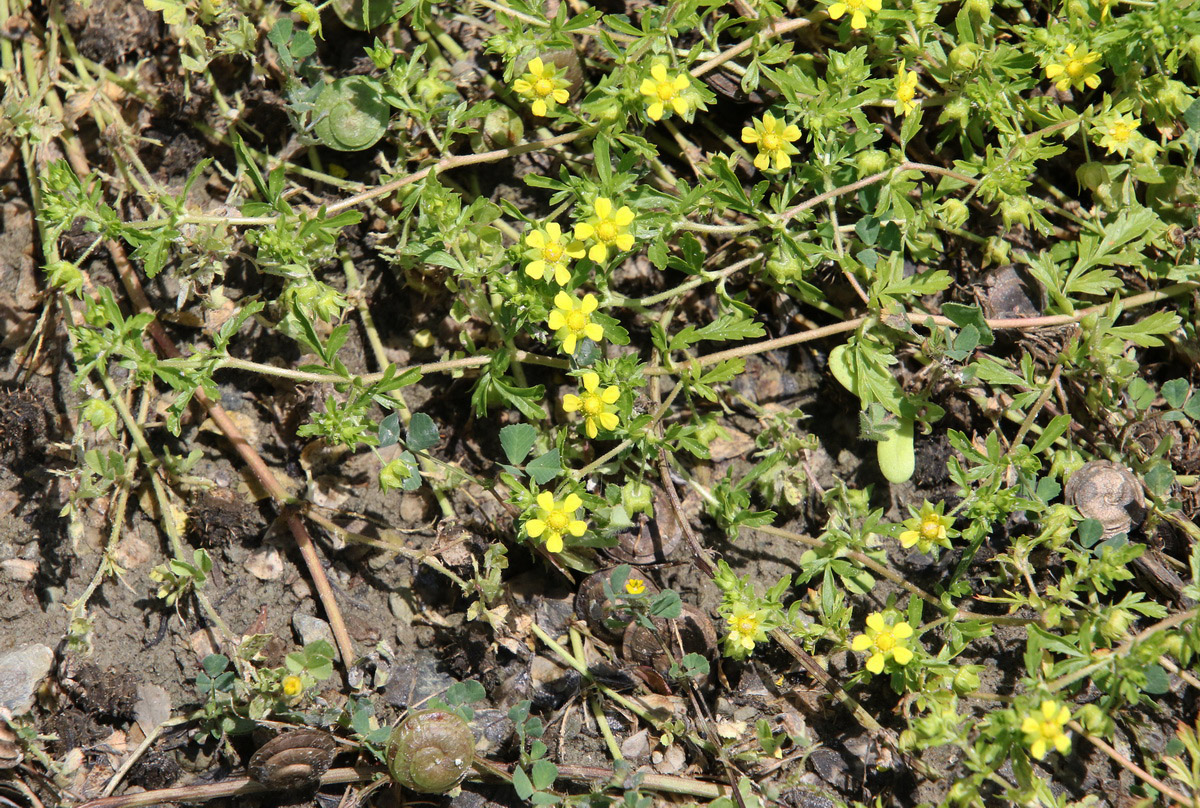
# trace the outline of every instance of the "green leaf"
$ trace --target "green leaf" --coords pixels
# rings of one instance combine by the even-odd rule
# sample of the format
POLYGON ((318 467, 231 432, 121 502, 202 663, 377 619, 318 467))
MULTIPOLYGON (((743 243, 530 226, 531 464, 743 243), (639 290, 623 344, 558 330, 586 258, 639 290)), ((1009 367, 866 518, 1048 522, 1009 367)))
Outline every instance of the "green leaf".
POLYGON ((1172 312, 1160 311, 1146 317, 1134 325, 1124 326, 1114 326, 1109 329, 1111 334, 1121 339, 1127 340, 1141 347, 1157 347, 1164 343, 1154 335, 1171 333, 1179 328, 1181 321, 1178 315, 1172 312))
POLYGON ((681 613, 681 601, 679 595, 673 590, 668 589, 660 593, 651 600, 649 607, 649 612, 652 616, 669 619, 678 618, 681 613))
POLYGON ((1146 683, 1144 689, 1146 693, 1153 695, 1160 695, 1169 692, 1170 688, 1170 681, 1165 669, 1156 663, 1151 663, 1145 668, 1146 683))
POLYGON ((383 448, 394 445, 398 442, 400 434, 400 421, 398 413, 393 412, 387 416, 380 422, 378 434, 378 447, 383 448))
POLYGON ((526 470, 533 481, 539 485, 544 485, 552 480, 562 472, 559 449, 555 448, 528 463, 526 470))
POLYGON ((175 0, 143 0, 144 7, 150 11, 160 11, 167 25, 182 25, 187 22, 187 12, 184 4, 175 0))
POLYGON ((537 430, 529 424, 514 424, 503 427, 499 434, 502 448, 509 463, 515 466, 520 465, 528 455, 537 438, 537 430))
POLYGON ((1065 432, 1072 422, 1072 416, 1065 414, 1054 417, 1043 431, 1041 435, 1035 443, 1032 449, 1032 454, 1038 454, 1050 448, 1058 438, 1065 432))
POLYGON ((1182 407, 1187 397, 1190 387, 1186 379, 1171 379, 1164 383, 1161 388, 1161 392, 1168 406, 1174 409, 1178 409, 1182 407))
POLYGON ((486 691, 480 683, 474 680, 468 680, 454 683, 447 689, 444 698, 449 705, 454 706, 476 703, 486 698, 486 691))
POLYGON ((407 446, 413 451, 424 451, 436 445, 440 439, 439 431, 431 417, 424 413, 417 412, 413 415, 408 429, 407 446))
POLYGON ((988 325, 981 309, 977 306, 968 306, 951 302, 944 302, 941 307, 942 314, 963 329, 972 326, 978 331, 979 344, 987 346, 994 344, 994 334, 988 325))
POLYGON ((513 786, 519 799, 524 800, 529 800, 536 790, 533 785, 530 779, 522 767, 518 766, 513 771, 513 786))
POLYGON ((229 658, 221 654, 210 654, 201 661, 201 665, 206 674, 211 678, 215 678, 226 669, 229 663, 229 658))
POLYGON ((539 791, 547 789, 553 785, 558 775, 558 767, 550 761, 542 760, 534 763, 532 767, 531 776, 532 785, 539 791))

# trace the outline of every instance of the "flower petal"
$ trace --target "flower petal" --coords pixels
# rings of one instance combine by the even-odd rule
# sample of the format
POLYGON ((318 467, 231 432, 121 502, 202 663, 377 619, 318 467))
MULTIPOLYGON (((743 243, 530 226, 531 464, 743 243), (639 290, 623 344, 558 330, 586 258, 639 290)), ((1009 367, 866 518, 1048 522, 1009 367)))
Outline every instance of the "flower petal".
POLYGON ((881 673, 884 667, 885 661, 884 655, 880 653, 876 653, 869 658, 866 664, 866 669, 875 674, 881 673))
POLYGON ((676 96, 671 101, 672 106, 677 115, 684 116, 689 110, 689 104, 686 98, 682 96, 676 96))
POLYGON ((596 439, 598 432, 595 419, 592 416, 585 419, 585 433, 589 439, 596 439))
POLYGON ((547 551, 553 553, 560 553, 563 549, 563 542, 561 534, 557 533, 553 533, 548 536, 545 545, 547 551))
POLYGON ((653 97, 657 97, 657 86, 650 78, 644 78, 641 82, 639 89, 641 94, 653 97))
POLYGON ((659 121, 662 117, 664 109, 663 105, 661 101, 657 101, 648 106, 647 113, 648 117, 653 121, 659 121))
POLYGON ((576 240, 568 243, 564 246, 564 250, 567 255, 574 259, 583 258, 586 254, 585 246, 581 241, 576 240))
POLYGON ((1045 67, 1045 74, 1048 79, 1052 79, 1063 73, 1065 69, 1063 65, 1059 64, 1051 64, 1045 67))
POLYGON ((569 99, 569 92, 565 89, 555 89, 552 94, 553 99, 560 104, 566 104, 569 99))
POLYGON ((526 79, 516 79, 513 84, 513 89, 519 94, 529 94, 532 90, 532 85, 526 79))
POLYGON ((851 19, 851 28, 854 30, 860 30, 865 27, 866 27, 867 21, 865 14, 860 10, 855 10, 851 19))
POLYGON ((604 333, 602 326, 596 323, 589 323, 585 326, 584 333, 586 337, 594 342, 599 342, 603 339, 604 333))
POLYGON ((572 513, 578 510, 582 504, 581 498, 577 494, 571 493, 564 498, 562 505, 562 510, 567 513, 572 513))
POLYGON ((801 132, 798 126, 794 125, 788 125, 783 131, 781 136, 785 140, 791 142, 799 139, 801 135, 801 132))
POLYGON ((538 494, 536 498, 537 505, 543 510, 548 512, 555 508, 555 502, 553 494, 548 491, 543 491, 538 494))
POLYGON ((559 291, 554 298, 554 305, 565 312, 569 312, 575 310, 575 302, 573 298, 564 291, 559 291))
MULTIPOLYGON (((525 241, 528 246, 538 249, 544 248, 546 243, 545 233, 540 230, 532 230, 526 237, 525 241)), ((550 225, 548 225, 547 230, 549 229, 550 225)))
POLYGON ((574 238, 578 240, 584 240, 591 239, 594 235, 595 231, 593 226, 589 223, 585 222, 580 222, 575 225, 574 232, 574 238))
POLYGON ((681 73, 682 74, 677 74, 673 82, 673 88, 678 92, 686 89, 690 86, 690 82, 687 76, 681 73))
POLYGON ((539 537, 546 530, 546 524, 543 520, 537 519, 532 519, 525 523, 525 528, 528 535, 533 538, 539 537))
POLYGON ((790 168, 792 164, 792 160, 787 154, 782 151, 777 151, 775 154, 775 169, 778 171, 784 171, 790 168))
POLYGON ((1046 749, 1046 742, 1040 737, 1032 743, 1030 748, 1030 752, 1033 757, 1039 760, 1045 757, 1046 749))
POLYGON ((892 652, 893 658, 898 664, 905 665, 913 659, 913 652, 905 646, 895 646, 892 652))
POLYGON ((594 200, 593 209, 597 217, 602 220, 610 218, 613 208, 611 200, 606 197, 598 197, 594 200))
POLYGON ((614 222, 621 227, 625 227, 632 223, 635 217, 634 212, 627 206, 621 206, 612 217, 614 222))
POLYGON ((526 265, 525 270, 526 274, 531 278, 540 280, 543 277, 545 269, 545 262, 541 260, 535 260, 526 265))
POLYGON ((587 523, 581 520, 572 520, 568 525, 568 530, 572 536, 578 537, 583 535, 587 529, 587 523))
POLYGON ((621 233, 615 240, 617 248, 622 251, 630 251, 634 245, 635 239, 631 234, 625 233, 621 233))
POLYGON ((540 78, 545 71, 545 66, 543 60, 539 57, 535 57, 529 61, 527 65, 528 71, 540 78))
POLYGON ((571 413, 580 409, 582 403, 580 397, 574 394, 567 394, 563 396, 562 407, 565 412, 571 413))
POLYGON ((607 431, 615 430, 619 425, 619 417, 613 413, 601 413, 598 417, 601 426, 607 431))
POLYGON ((600 395, 602 401, 606 404, 613 404, 620 398, 620 389, 616 386, 609 386, 600 395))
POLYGON ((561 286, 566 286, 570 280, 570 274, 565 265, 561 263, 559 263, 554 266, 554 279, 557 284, 561 286))
MULTIPOLYGON (((562 235, 562 230, 560 225, 556 222, 550 222, 545 224, 543 229, 550 242, 556 242, 560 240, 562 235)), ((530 245, 533 246, 544 246, 542 245, 530 245)))
POLYGON ((598 243, 593 245, 588 252, 588 258, 596 263, 603 263, 607 258, 607 246, 603 243, 598 243))
POLYGON ((851 645, 852 650, 860 652, 865 650, 871 647, 873 643, 872 639, 865 634, 860 634, 853 638, 851 645))
POLYGON ((548 109, 544 100, 539 98, 532 103, 531 108, 532 113, 534 116, 543 117, 547 116, 548 109))
POLYGON ((830 19, 836 20, 842 17, 848 9, 847 3, 842 2, 837 2, 829 7, 828 12, 830 19))
POLYGON ((661 82, 666 82, 669 80, 666 68, 664 64, 660 62, 653 65, 651 69, 651 74, 656 81, 661 82))
POLYGON ((597 309, 598 305, 597 299, 593 294, 589 293, 583 296, 583 298, 578 309, 585 315, 589 314, 597 309))
POLYGON ((568 355, 573 355, 575 351, 577 343, 577 336, 573 333, 568 333, 563 340, 562 348, 568 355))
POLYGON ((590 392, 594 391, 597 387, 599 383, 599 375, 590 371, 583 374, 582 379, 584 389, 590 392))
POLYGON ((770 164, 770 153, 766 151, 760 151, 756 156, 753 161, 756 168, 760 170, 766 170, 770 164))
POLYGON ((741 142, 749 144, 757 143, 759 140, 759 134, 753 129, 749 127, 743 127, 741 134, 741 142))
POLYGON ((888 628, 881 613, 876 612, 869 615, 866 619, 866 626, 876 632, 880 632, 888 628))
POLYGON ((913 628, 906 622, 901 622, 892 628, 893 637, 900 639, 905 639, 913 635, 913 628))

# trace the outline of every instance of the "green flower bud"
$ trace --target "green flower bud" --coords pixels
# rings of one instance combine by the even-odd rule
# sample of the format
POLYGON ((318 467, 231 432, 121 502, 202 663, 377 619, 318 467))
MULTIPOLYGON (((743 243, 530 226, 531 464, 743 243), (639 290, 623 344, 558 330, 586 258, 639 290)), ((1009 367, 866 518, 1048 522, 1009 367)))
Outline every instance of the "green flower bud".
POLYGON ((772 278, 782 285, 801 280, 805 266, 791 250, 786 248, 775 248, 767 260, 766 267, 772 278))
POLYGON ((1033 204, 1026 196, 1009 196, 1000 202, 1000 212, 1002 220, 1007 229, 1019 224, 1027 228, 1031 227, 1031 219, 1034 212, 1033 204))
POLYGON ((1113 608, 1099 626, 1100 634, 1110 642, 1117 642, 1127 636, 1129 627, 1132 621, 1132 616, 1127 610, 1120 608, 1113 608))
POLYGON ((887 153, 876 149, 871 149, 859 153, 854 157, 859 176, 863 177, 878 173, 884 170, 888 161, 888 157, 887 153))
POLYGON ((967 205, 961 200, 957 198, 951 198, 941 203, 938 207, 939 216, 948 225, 955 228, 959 228, 966 222, 969 217, 969 210, 967 205))
POLYGON ((969 121, 972 105, 969 99, 960 94, 953 97, 946 103, 938 120, 939 125, 950 122, 956 123, 961 127, 965 127, 969 121))
POLYGON ((507 107, 503 107, 488 114, 484 120, 482 130, 483 143, 490 148, 505 148, 513 145, 521 141, 524 135, 524 125, 519 115, 507 107))
POLYGON ((967 71, 973 69, 976 65, 978 61, 977 52, 977 46, 965 43, 959 45, 952 50, 949 55, 949 60, 952 67, 959 71, 967 71))
POLYGON ((1012 263, 1011 258, 1011 245, 1004 239, 998 236, 988 237, 985 245, 983 266, 1003 266, 1012 263))
POLYGON ((46 266, 45 271, 50 285, 68 294, 78 293, 83 284, 83 276, 81 271, 74 265, 66 261, 58 260, 46 266))
POLYGON ((955 673, 952 683, 952 687, 957 694, 962 695, 978 691, 981 685, 981 681, 978 672, 979 666, 965 666, 955 673))
POLYGON ((118 417, 115 409, 107 401, 100 399, 89 399, 80 410, 80 418, 90 424, 97 433, 107 429, 111 434, 115 434, 114 426, 116 426, 118 417))
POLYGON ((1108 183, 1109 177, 1106 167, 1102 163, 1091 161, 1083 164, 1076 169, 1076 175, 1078 180, 1082 186, 1094 192, 1101 186, 1108 183))
POLYGON ((414 334, 412 339, 414 347, 421 349, 427 349, 434 344, 434 337, 432 333, 429 329, 422 329, 414 334))
POLYGON ((990 20, 992 11, 992 4, 991 0, 967 0, 964 6, 968 13, 976 17, 985 22, 990 20))
POLYGON ((622 504, 629 515, 639 512, 651 513, 653 508, 653 493, 649 485, 644 482, 631 481, 622 487, 622 504))

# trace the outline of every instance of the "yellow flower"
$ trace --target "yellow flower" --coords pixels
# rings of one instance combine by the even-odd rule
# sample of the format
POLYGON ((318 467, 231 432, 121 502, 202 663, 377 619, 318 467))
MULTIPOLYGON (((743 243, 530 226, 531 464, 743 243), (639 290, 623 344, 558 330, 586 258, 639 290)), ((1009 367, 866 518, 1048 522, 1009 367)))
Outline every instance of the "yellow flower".
POLYGON ((753 651, 756 643, 766 641, 766 630, 763 625, 765 617, 762 611, 751 609, 740 603, 735 605, 728 619, 729 632, 725 642, 737 652, 743 654, 753 651))
POLYGON ((627 205, 615 210, 611 200, 605 197, 597 197, 592 204, 594 215, 575 226, 574 237, 578 240, 596 240, 588 252, 588 258, 597 263, 607 260, 609 247, 613 246, 619 251, 628 251, 633 247, 635 239, 627 230, 635 217, 633 212, 627 205))
POLYGON ((527 234, 525 242, 530 248, 524 255, 531 260, 525 267, 525 271, 528 276, 535 279, 541 279, 545 276, 552 277, 558 285, 565 286, 570 280, 567 259, 576 259, 584 257, 584 245, 578 241, 564 242, 561 227, 555 222, 551 222, 527 234))
POLYGON ((295 675, 284 676, 281 682, 281 690, 284 697, 290 700, 299 696, 304 691, 303 683, 300 677, 295 675))
POLYGON ((587 436, 592 439, 596 438, 598 431, 597 424, 608 432, 614 429, 619 425, 619 419, 610 406, 615 403, 621 394, 618 386, 610 386, 598 392, 599 378, 598 374, 589 371, 582 375, 583 389, 580 395, 568 394, 563 397, 562 405, 565 412, 570 413, 580 411, 584 414, 585 429, 587 436))
POLYGON ((874 649, 866 664, 866 669, 875 674, 881 673, 889 660, 893 660, 900 666, 906 665, 913 657, 913 653, 905 644, 905 640, 913 635, 913 629, 908 623, 903 621, 890 625, 886 622, 882 613, 875 612, 869 615, 866 620, 866 632, 853 638, 851 648, 858 652, 874 649))
POLYGON ((829 7, 828 12, 830 19, 835 20, 839 19, 849 11, 851 15, 850 25, 853 30, 860 30, 867 25, 867 11, 874 13, 882 10, 882 0, 839 0, 829 7))
POLYGON ((929 553, 933 546, 937 545, 949 549, 949 529, 953 522, 953 517, 944 516, 941 512, 942 505, 935 507, 926 500, 918 513, 904 523, 909 529, 900 533, 899 540, 903 548, 909 548, 917 544, 919 550, 924 553, 929 553))
POLYGON ((582 502, 580 497, 573 493, 567 495, 561 503, 555 500, 551 492, 540 492, 536 499, 537 504, 536 517, 525 522, 525 530, 530 537, 536 539, 545 534, 545 547, 549 552, 556 553, 563 551, 563 535, 568 534, 575 537, 583 536, 587 529, 587 523, 574 517, 582 502))
POLYGON ((1117 153, 1124 159, 1130 148, 1134 146, 1141 137, 1138 131, 1140 123, 1137 117, 1131 115, 1114 113, 1097 124, 1092 128, 1092 134, 1101 134, 1099 145, 1107 149, 1107 154, 1117 153))
POLYGON ((1102 58, 1098 52, 1088 52, 1076 55, 1077 45, 1071 44, 1065 47, 1062 61, 1049 64, 1045 68, 1046 78, 1053 80, 1061 76, 1055 85, 1059 91, 1065 91, 1069 85, 1076 90, 1081 90, 1085 86, 1090 89, 1097 88, 1101 82, 1097 74, 1099 68, 1094 64, 1102 58))
POLYGON ((1025 741, 1030 747, 1030 751, 1034 758, 1042 760, 1051 745, 1061 753, 1067 753, 1071 744, 1070 739, 1063 729, 1070 719, 1070 709, 1052 700, 1045 700, 1041 703, 1039 712, 1025 717, 1021 725, 1021 730, 1025 735, 1025 741))
POLYGON ((603 328, 597 323, 592 322, 590 314, 597 309, 598 303, 594 295, 589 292, 578 302, 566 292, 559 291, 554 299, 555 307, 550 313, 547 319, 547 325, 561 343, 564 351, 573 356, 579 339, 583 337, 599 342, 603 337, 603 328))
POLYGON ((628 578, 625 584, 626 593, 630 595, 639 595, 645 593, 645 580, 638 578, 628 578))
POLYGON ((920 105, 916 98, 916 90, 919 76, 913 71, 906 71, 906 62, 902 61, 898 72, 894 80, 896 88, 894 97, 897 105, 906 116, 915 110, 920 105))
POLYGON ((565 104, 569 99, 568 80, 558 75, 554 65, 546 65, 540 57, 535 57, 527 64, 527 72, 513 82, 513 89, 521 96, 532 101, 531 110, 534 115, 542 117, 547 116, 551 103, 565 104))
POLYGON ((771 113, 767 112, 760 121, 752 119, 753 127, 744 127, 741 133, 742 143, 757 144, 759 152, 753 163, 760 170, 767 171, 773 159, 775 171, 781 171, 788 169, 792 162, 789 155, 798 153, 798 149, 791 143, 800 138, 801 132, 796 125, 784 125, 782 121, 775 118, 771 113))
POLYGON ((694 104, 690 95, 683 92, 690 87, 690 81, 685 73, 678 73, 672 76, 668 73, 665 64, 657 63, 651 67, 651 78, 642 79, 639 91, 646 96, 647 114, 652 121, 659 121, 665 113, 669 115, 672 108, 679 116, 684 116, 694 104))

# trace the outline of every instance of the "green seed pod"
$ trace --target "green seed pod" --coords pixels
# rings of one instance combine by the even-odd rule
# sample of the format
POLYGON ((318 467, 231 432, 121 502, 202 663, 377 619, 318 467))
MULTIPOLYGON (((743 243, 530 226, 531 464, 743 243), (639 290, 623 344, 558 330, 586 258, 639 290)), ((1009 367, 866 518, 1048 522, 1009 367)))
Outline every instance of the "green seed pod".
POLYGON ((912 419, 900 417, 898 428, 888 439, 877 444, 877 457, 880 468, 886 479, 895 484, 903 483, 911 478, 915 469, 914 425, 912 419))
POLYGON ((886 167, 888 156, 885 152, 879 150, 871 149, 859 153, 854 157, 859 176, 863 177, 880 172, 886 167))
POLYGON ((370 147, 380 140, 386 131, 391 110, 382 96, 382 88, 376 80, 363 76, 351 76, 335 80, 322 89, 315 102, 313 116, 313 133, 322 144, 340 151, 359 151, 370 147))
POLYGON ((966 204, 962 200, 955 198, 951 198, 941 203, 938 207, 939 213, 941 217, 949 226, 957 228, 962 226, 966 222, 969 217, 969 210, 966 204))
POLYGON ((952 50, 949 55, 950 64, 957 70, 962 71, 968 71, 975 67, 977 63, 977 46, 967 43, 959 45, 952 50))
POLYGON ((386 755, 390 772, 394 780, 412 791, 431 794, 444 793, 459 784, 471 767, 474 757, 474 735, 464 720, 455 714, 442 710, 427 710, 410 715, 395 728, 388 743, 386 755))

